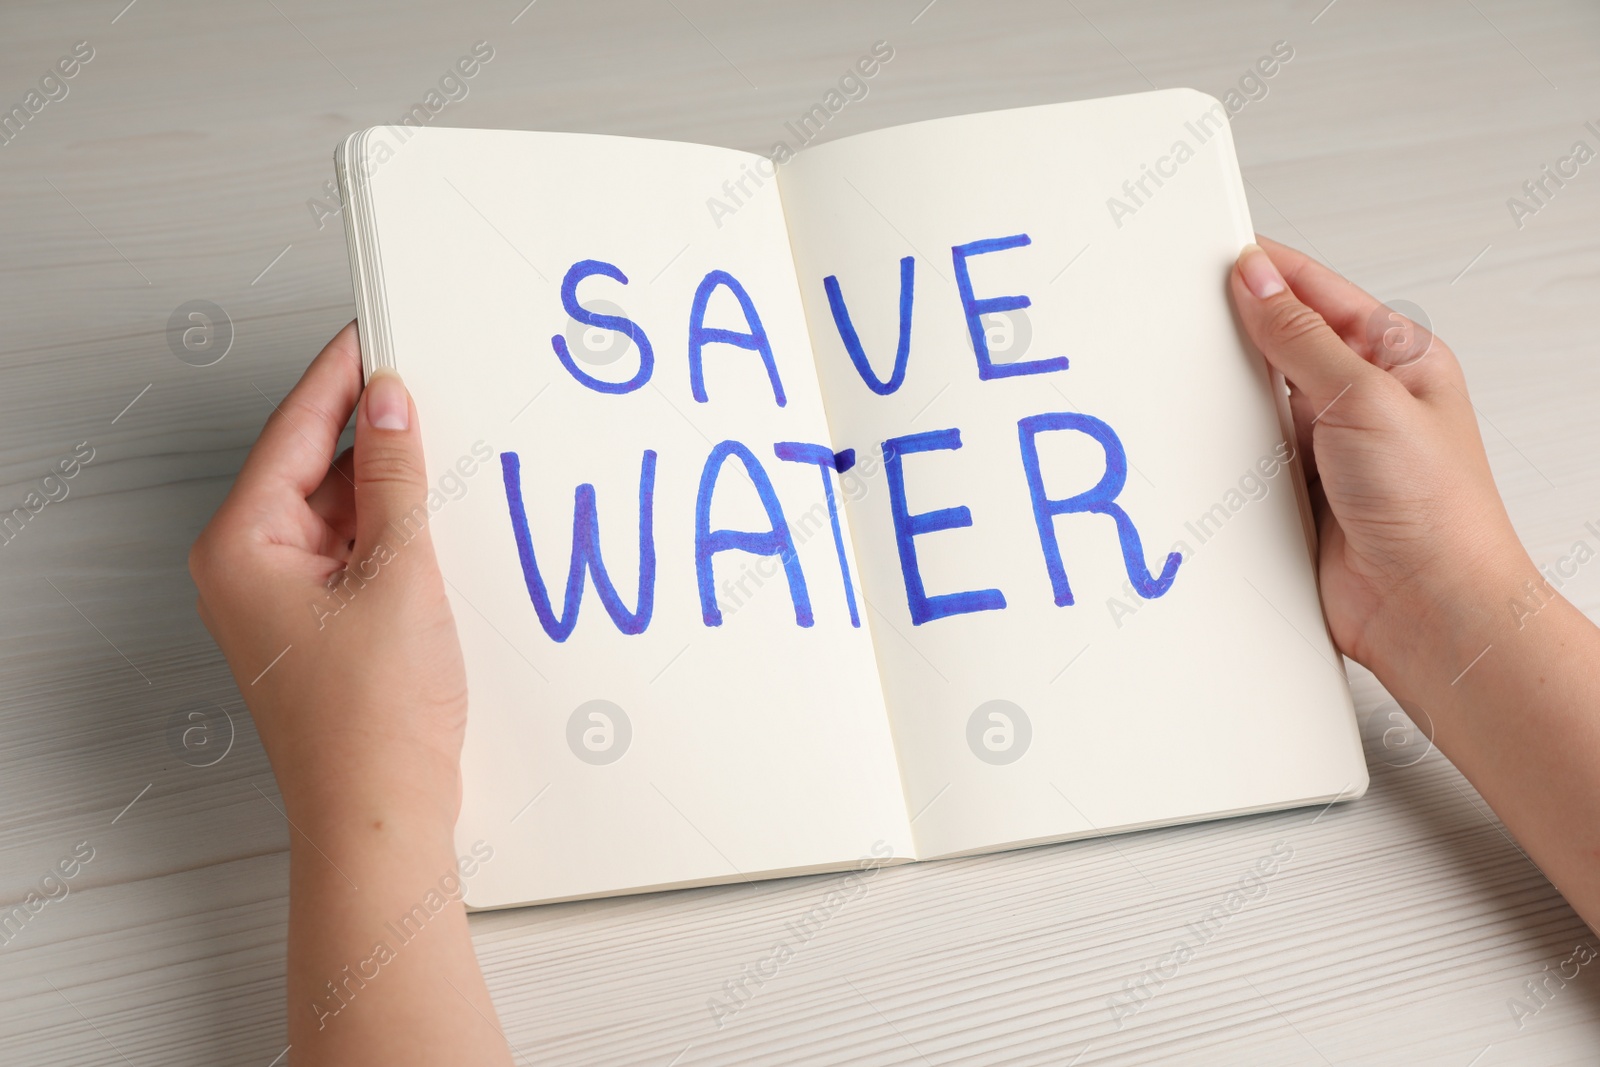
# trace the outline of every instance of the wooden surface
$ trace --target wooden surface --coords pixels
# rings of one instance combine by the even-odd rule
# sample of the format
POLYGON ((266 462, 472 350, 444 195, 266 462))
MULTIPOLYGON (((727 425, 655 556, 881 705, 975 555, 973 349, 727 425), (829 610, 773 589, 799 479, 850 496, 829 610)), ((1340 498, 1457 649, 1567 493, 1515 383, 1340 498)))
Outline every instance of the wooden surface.
MULTIPOLYGON (((0 481, 7 510, 85 440, 95 459, 0 552, 0 898, 9 908, 81 841, 95 850, 65 897, 42 908, 0 951, 0 1063, 269 1066, 283 1050, 287 835, 269 770, 232 681, 195 614, 184 558, 270 408, 352 310, 342 230, 314 219, 338 136, 404 114, 476 40, 496 54, 437 124, 641 134, 765 150, 878 39, 891 42, 895 58, 827 127, 828 137, 939 115, 1181 85, 1222 95, 1281 39, 1295 54, 1234 121, 1257 228, 1315 252, 1379 296, 1418 304, 1465 362, 1496 476, 1536 563, 1555 562, 1600 519, 1600 371, 1592 316, 1600 301, 1600 163, 1590 164, 1519 230, 1505 201, 1600 122, 1600 12, 1579 0, 1146 4, 891 0, 782 5, 685 0, 312 4, 304 0, 98 0, 86 4, 8 3, 0 12, 0 103, 14 103, 81 39, 96 55, 0 154, 0 481), (166 323, 176 307, 201 298, 225 309, 236 337, 222 361, 199 368, 175 358, 166 323), (211 749, 172 742, 187 713, 212 708, 211 749)), ((885 871, 718 1028, 706 1006, 830 891, 827 877, 485 914, 472 927, 508 1035, 524 1064, 963 1063, 1045 1064, 1274 1063, 1503 1065, 1593 1062, 1600 1039, 1600 972, 1588 967, 1519 1025, 1508 1002, 1592 936, 1518 850, 1473 791, 1435 751, 1413 765, 1377 741, 1393 704, 1357 669, 1361 715, 1373 716, 1371 793, 1352 804, 885 871), (1108 1006, 1275 845, 1294 852, 1268 887, 1118 1026, 1108 1006)), ((1592 615, 1600 611, 1600 567, 1584 568, 1564 590, 1592 615)))

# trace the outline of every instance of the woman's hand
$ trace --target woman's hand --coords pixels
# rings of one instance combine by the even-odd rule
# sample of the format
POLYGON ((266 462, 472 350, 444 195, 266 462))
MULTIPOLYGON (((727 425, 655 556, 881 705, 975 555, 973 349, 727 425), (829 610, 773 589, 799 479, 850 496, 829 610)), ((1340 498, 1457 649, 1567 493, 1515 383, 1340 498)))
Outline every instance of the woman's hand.
POLYGON ((198 609, 229 663, 277 776, 290 828, 290 896, 287 988, 289 1037, 295 1064, 510 1064, 510 1054, 473 952, 461 898, 474 865, 457 859, 452 839, 460 802, 459 762, 467 710, 464 662, 428 532, 427 485, 416 412, 398 375, 380 371, 363 389, 355 323, 335 336, 268 421, 233 489, 190 552, 191 572, 200 593, 198 609), (353 409, 356 413, 355 449, 334 459, 334 450, 353 409))
POLYGON ((1466 662, 1457 660, 1461 645, 1476 653, 1460 616, 1504 609, 1505 590, 1535 572, 1511 525, 1493 480, 1460 366, 1452 352, 1426 329, 1391 311, 1362 290, 1296 251, 1264 239, 1265 247, 1246 247, 1230 283, 1245 328, 1267 359, 1288 379, 1299 454, 1305 464, 1319 531, 1319 577, 1328 624, 1340 650, 1384 676, 1399 677, 1400 657, 1413 669, 1424 646, 1448 681, 1466 662))
POLYGON ((1288 378, 1300 455, 1306 459, 1320 538, 1319 575, 1325 612, 1339 650, 1369 667, 1495 810, 1526 851, 1593 929, 1600 926, 1600 630, 1545 581, 1520 544, 1496 490, 1458 362, 1437 339, 1299 252, 1269 242, 1244 249, 1230 282, 1243 325, 1270 363, 1288 378))
POLYGON ((257 726, 292 820, 306 827, 329 817, 414 818, 448 834, 458 814, 460 753, 466 714, 465 674, 453 619, 429 536, 426 481, 415 411, 399 376, 380 371, 363 392, 356 326, 351 322, 327 346, 269 419, 230 493, 189 553, 191 572, 200 593, 198 612, 225 655, 257 726), (334 460, 334 449, 353 408, 357 410, 355 446, 334 460))

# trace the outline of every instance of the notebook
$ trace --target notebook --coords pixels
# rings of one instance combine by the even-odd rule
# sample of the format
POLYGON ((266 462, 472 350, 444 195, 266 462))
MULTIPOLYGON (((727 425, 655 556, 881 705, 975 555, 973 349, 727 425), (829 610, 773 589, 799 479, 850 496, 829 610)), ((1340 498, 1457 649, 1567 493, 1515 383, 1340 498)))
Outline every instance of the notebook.
POLYGON ((1226 293, 1228 271, 1253 232, 1224 109, 1211 96, 1180 89, 924 121, 769 156, 704 145, 597 135, 384 126, 351 135, 336 153, 365 368, 397 367, 415 397, 432 484, 427 517, 464 646, 470 693, 458 838, 490 854, 465 887, 470 907, 491 908, 953 857, 1360 796, 1368 782, 1348 685, 1319 609, 1307 499, 1282 386, 1238 329, 1226 293))

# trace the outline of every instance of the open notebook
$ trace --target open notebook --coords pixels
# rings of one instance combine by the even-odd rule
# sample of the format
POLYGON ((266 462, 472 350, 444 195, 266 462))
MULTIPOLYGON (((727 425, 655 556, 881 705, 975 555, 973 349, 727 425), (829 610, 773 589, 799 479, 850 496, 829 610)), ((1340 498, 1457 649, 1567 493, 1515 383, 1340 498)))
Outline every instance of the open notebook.
POLYGON ((1226 117, 1216 100, 1187 89, 920 122, 822 144, 785 161, 701 145, 580 134, 378 127, 351 136, 337 154, 365 365, 398 367, 416 398, 433 482, 429 519, 464 646, 471 694, 459 839, 494 849, 467 887, 468 904, 484 908, 944 857, 1358 796, 1368 783, 1349 692, 1319 610, 1299 463, 1286 442, 1283 392, 1237 329, 1226 296, 1227 271, 1252 232, 1226 117))

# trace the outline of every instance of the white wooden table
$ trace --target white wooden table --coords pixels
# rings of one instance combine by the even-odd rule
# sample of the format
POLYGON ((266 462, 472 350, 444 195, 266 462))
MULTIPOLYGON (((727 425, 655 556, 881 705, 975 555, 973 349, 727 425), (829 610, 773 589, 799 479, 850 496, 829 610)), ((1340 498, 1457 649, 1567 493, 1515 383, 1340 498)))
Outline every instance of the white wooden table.
MULTIPOLYGON (((0 548, 0 902, 16 904, 82 841, 94 858, 0 946, 0 1064, 270 1065, 283 1050, 287 837, 270 772, 233 683, 194 613, 184 551, 222 496, 265 416, 320 345, 353 314, 341 227, 316 222, 335 140, 353 128, 397 119, 480 39, 495 55, 436 124, 616 132, 766 149, 879 39, 895 56, 824 136, 954 113, 1188 84, 1221 96, 1280 40, 1295 53, 1234 120, 1258 228, 1314 252, 1380 296, 1418 304, 1465 362, 1496 476, 1536 563, 1600 542, 1600 423, 1594 311, 1600 304, 1600 161, 1585 167, 1519 228, 1506 201, 1580 139, 1599 149, 1600 12, 1579 0, 1144 4, 892 0, 785 5, 676 0, 312 4, 304 0, 105 0, 67 5, 32 0, 0 8, 0 104, 12 105, 84 39, 95 53, 0 151, 0 512, 61 491, 0 548), (175 357, 168 317, 192 300, 212 301, 233 323, 225 358, 175 357), (68 482, 41 482, 82 441, 94 457, 68 482), (174 743, 190 715, 209 708, 214 731, 174 743)), ((718 1029, 706 1002, 768 953, 788 921, 823 900, 831 879, 802 879, 489 914, 473 930, 509 1038, 525 1064, 957 1063, 1275 1063, 1503 1065, 1593 1062, 1600 1042, 1600 970, 1591 968, 1541 1002, 1523 986, 1594 939, 1437 751, 1417 761, 1376 741, 1394 705, 1357 669, 1359 708, 1372 722, 1372 791, 1357 803, 885 871, 718 1029), (1278 877, 1176 973, 1143 976, 1256 859, 1282 841, 1294 851, 1278 877), (1118 1028, 1107 1001, 1142 977, 1148 1000, 1118 1028)), ((1593 615, 1600 610, 1600 567, 1586 567, 1564 589, 1593 615)))

